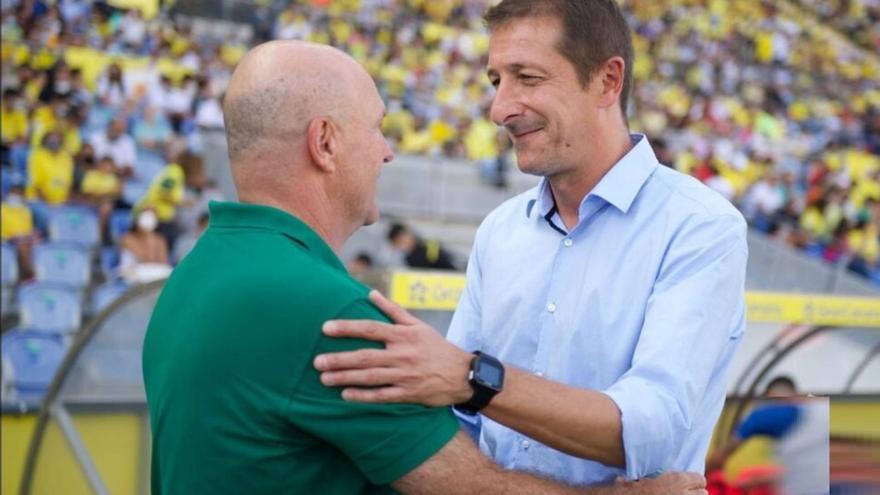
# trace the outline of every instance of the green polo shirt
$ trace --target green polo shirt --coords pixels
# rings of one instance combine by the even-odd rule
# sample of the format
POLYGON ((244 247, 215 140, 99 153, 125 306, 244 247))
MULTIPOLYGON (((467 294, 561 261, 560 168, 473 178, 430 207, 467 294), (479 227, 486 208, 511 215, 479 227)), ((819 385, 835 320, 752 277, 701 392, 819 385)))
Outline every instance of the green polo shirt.
POLYGON ((459 428, 448 408, 437 409, 414 405, 357 404, 343 401, 338 388, 323 387, 312 363, 317 354, 381 346, 365 340, 327 338, 320 332, 323 322, 333 319, 388 319, 367 301, 368 288, 351 278, 330 247, 303 222, 280 210, 263 206, 232 203, 211 203, 209 228, 167 281, 149 323, 143 350, 143 370, 153 436, 152 465, 152 494, 184 494, 293 494, 344 495, 391 492, 388 484, 413 470, 446 444, 459 428))

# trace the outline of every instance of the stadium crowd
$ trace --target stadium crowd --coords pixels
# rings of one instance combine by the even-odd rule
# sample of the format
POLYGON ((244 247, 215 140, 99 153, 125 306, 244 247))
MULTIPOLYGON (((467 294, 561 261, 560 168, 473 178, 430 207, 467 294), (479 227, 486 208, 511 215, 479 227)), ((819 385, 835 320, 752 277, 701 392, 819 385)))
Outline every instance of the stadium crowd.
MULTIPOLYGON (((82 205, 97 215, 109 277, 139 278, 138 264, 170 266, 182 257, 204 224, 207 201, 221 196, 206 175, 200 157, 199 128, 222 128, 221 100, 232 70, 247 47, 244 39, 196 34, 187 23, 172 21, 167 13, 115 8, 104 3, 79 0, 5 0, 2 5, 2 57, 3 241, 16 247, 22 280, 32 277, 32 247, 49 237, 53 206, 82 205)), ((630 114, 631 129, 648 135, 664 163, 701 179, 740 207, 754 227, 830 263, 839 263, 880 283, 880 61, 804 11, 781 11, 770 1, 663 0, 650 2, 623 0, 636 44, 635 87, 630 114)), ((489 39, 480 21, 486 0, 342 0, 330 2, 259 2, 253 18, 254 44, 268 38, 302 39, 333 44, 352 54, 375 77, 389 108, 383 126, 397 153, 437 155, 468 160, 485 172, 512 158, 506 138, 486 116, 493 93, 484 72, 489 39)))

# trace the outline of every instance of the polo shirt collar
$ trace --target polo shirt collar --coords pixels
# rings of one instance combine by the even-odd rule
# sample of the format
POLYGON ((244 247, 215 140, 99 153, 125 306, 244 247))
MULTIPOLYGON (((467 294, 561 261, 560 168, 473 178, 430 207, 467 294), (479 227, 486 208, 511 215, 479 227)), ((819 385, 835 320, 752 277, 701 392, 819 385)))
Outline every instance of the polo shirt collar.
POLYGON ((311 253, 322 261, 335 268, 345 271, 344 265, 326 242, 308 225, 294 216, 282 210, 270 206, 246 203, 210 201, 209 206, 210 227, 217 228, 232 228, 259 229, 278 232, 303 246, 311 253))
MULTIPOLYGON (((646 136, 639 134, 631 134, 630 139, 634 146, 611 168, 593 189, 586 195, 581 204, 581 211, 589 198, 593 196, 600 198, 622 212, 627 213, 638 193, 659 164, 646 136)), ((542 178, 537 190, 535 198, 527 203, 527 216, 531 217, 533 212, 545 217, 552 214, 555 204, 549 182, 546 178, 542 178)))

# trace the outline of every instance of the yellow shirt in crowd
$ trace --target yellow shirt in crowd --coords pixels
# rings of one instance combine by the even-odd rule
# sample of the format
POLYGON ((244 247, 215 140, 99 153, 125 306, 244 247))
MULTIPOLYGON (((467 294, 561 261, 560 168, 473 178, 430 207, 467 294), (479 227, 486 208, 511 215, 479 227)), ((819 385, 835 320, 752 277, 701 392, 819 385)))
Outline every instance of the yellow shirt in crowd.
POLYGON ((81 187, 83 193, 88 195, 105 197, 115 195, 119 190, 120 184, 120 180, 114 173, 97 170, 90 170, 84 175, 81 187))
POLYGON ((34 231, 32 216, 30 209, 24 204, 15 204, 4 202, 0 206, 0 218, 2 218, 2 222, 0 222, 0 235, 3 241, 29 235, 34 231))
POLYGON ((172 163, 166 166, 152 181, 145 196, 137 205, 138 210, 149 208, 154 209, 161 223, 171 222, 174 218, 177 206, 183 201, 185 176, 182 166, 172 163))
POLYGON ((26 138, 28 130, 28 121, 26 113, 22 110, 16 110, 7 111, 5 108, 0 111, 0 131, 2 131, 2 143, 9 143, 21 139, 26 138))
POLYGON ((53 205, 67 202, 72 187, 74 166, 72 156, 62 149, 54 153, 43 148, 34 148, 28 163, 28 172, 30 179, 26 193, 28 199, 36 199, 40 198, 53 205))

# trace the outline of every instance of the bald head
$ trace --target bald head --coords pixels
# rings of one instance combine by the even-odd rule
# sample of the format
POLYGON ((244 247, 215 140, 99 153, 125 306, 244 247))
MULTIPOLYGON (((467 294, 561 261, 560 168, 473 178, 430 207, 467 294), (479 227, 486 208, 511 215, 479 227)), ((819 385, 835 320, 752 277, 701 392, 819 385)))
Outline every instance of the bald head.
POLYGON ((274 41, 257 46, 248 53, 236 68, 228 87, 224 102, 224 115, 230 159, 234 168, 252 159, 259 160, 268 155, 277 156, 278 152, 289 152, 292 146, 302 146, 309 122, 316 117, 327 117, 344 120, 355 107, 359 94, 368 83, 375 91, 371 78, 362 67, 348 55, 332 47, 299 41, 274 41))

